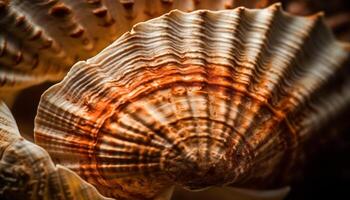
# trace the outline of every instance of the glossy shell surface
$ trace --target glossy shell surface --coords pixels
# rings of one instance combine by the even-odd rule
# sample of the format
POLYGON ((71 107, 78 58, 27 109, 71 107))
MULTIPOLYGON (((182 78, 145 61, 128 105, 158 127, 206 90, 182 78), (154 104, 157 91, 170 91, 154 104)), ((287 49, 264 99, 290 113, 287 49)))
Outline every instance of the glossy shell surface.
POLYGON ((158 18, 138 24, 95 57, 75 64, 63 81, 50 88, 42 95, 35 123, 35 142, 45 148, 56 161, 78 173, 81 177, 96 186, 102 194, 121 199, 150 199, 165 188, 176 184, 189 189, 200 189, 208 187, 225 185, 249 188, 264 188, 287 184, 292 176, 290 172, 294 164, 302 157, 303 142, 318 137, 319 130, 337 116, 344 108, 348 108, 350 96, 350 81, 343 76, 348 69, 343 65, 349 54, 326 27, 320 14, 307 17, 297 17, 284 13, 277 4, 268 8, 251 10, 243 8, 215 12, 202 10, 189 13, 175 11, 158 18))

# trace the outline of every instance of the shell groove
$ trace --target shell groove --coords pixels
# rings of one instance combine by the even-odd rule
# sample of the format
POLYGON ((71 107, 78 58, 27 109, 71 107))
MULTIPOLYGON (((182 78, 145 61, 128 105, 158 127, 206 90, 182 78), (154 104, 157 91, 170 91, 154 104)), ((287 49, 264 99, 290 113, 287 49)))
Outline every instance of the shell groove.
POLYGON ((213 12, 204 10, 188 13, 173 11, 161 17, 137 25, 93 58, 77 63, 69 72, 63 81, 47 90, 42 96, 35 122, 35 141, 49 152, 56 161, 68 167, 97 187, 102 194, 122 199, 150 199, 162 189, 175 184, 191 189, 200 189, 215 185, 227 185, 254 188, 272 187, 289 181, 289 171, 302 153, 302 141, 315 137, 319 129, 349 104, 350 96, 350 82, 343 77, 344 71, 348 72, 343 64, 349 55, 324 24, 321 15, 298 17, 285 14, 277 4, 266 9, 252 10, 242 8, 213 12), (339 79, 345 80, 338 84, 339 79))
POLYGON ((13 0, 0 0, 0 7, 0 97, 10 96, 10 92, 46 81, 56 81, 61 79, 75 62, 86 59, 95 55, 122 34, 131 28, 135 23, 156 17, 175 8, 187 11, 201 8, 218 9, 240 5, 255 6, 256 0, 244 2, 229 2, 225 0, 215 1, 203 0, 199 1, 187 0, 176 0, 172 1, 156 0, 121 1, 111 0, 33 0, 29 1, 13 0))
POLYGON ((23 200, 23 199, 34 200, 81 200, 85 199, 108 200, 112 199, 101 196, 94 187, 83 180, 75 173, 63 166, 55 166, 46 151, 40 147, 26 140, 20 136, 17 126, 9 110, 4 103, 0 100, 0 199, 23 200))

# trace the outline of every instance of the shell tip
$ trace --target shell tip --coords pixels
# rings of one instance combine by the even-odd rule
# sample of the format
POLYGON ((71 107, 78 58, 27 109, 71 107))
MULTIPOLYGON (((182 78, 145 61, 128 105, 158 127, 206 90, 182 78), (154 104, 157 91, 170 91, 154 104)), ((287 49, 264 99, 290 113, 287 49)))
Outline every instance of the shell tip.
POLYGON ((321 11, 319 12, 318 12, 314 14, 307 16, 307 18, 312 19, 317 19, 315 20, 323 18, 325 14, 323 13, 325 12, 321 11))
POLYGON ((314 15, 317 17, 324 17, 325 15, 324 11, 319 11, 321 12, 318 12, 314 15))
POLYGON ((280 2, 276 2, 278 3, 275 3, 269 6, 269 8, 280 9, 282 9, 282 3, 280 2))

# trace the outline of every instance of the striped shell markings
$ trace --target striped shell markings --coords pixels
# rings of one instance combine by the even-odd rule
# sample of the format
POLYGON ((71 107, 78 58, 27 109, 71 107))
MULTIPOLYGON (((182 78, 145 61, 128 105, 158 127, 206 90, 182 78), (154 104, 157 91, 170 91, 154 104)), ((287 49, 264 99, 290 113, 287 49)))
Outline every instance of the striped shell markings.
POLYGON ((246 188, 266 189, 286 185, 293 177, 292 168, 302 155, 304 142, 317 138, 323 126, 349 106, 350 94, 350 82, 343 77, 347 69, 343 64, 349 55, 341 43, 335 40, 331 32, 324 24, 320 14, 307 17, 296 17, 283 12, 277 4, 265 9, 246 9, 242 7, 233 10, 215 11, 202 10, 189 13, 174 11, 155 19, 138 24, 93 58, 76 63, 63 80, 46 91, 41 98, 35 122, 35 142, 49 151, 54 160, 78 173, 81 177, 94 185, 104 195, 122 199, 151 199, 166 187, 176 185, 193 190, 222 185, 246 188))
POLYGON ((79 60, 84 60, 95 55, 122 34, 130 29, 135 23, 156 17, 175 8, 186 11, 203 8, 210 9, 222 9, 240 5, 259 6, 265 6, 268 2, 258 4, 253 0, 243 2, 222 0, 218 1, 204 0, 177 0, 173 1, 159 0, 87 0, 30 0, 26 1, 20 0, 0 0, 0 96, 8 98, 14 92, 27 87, 47 81, 54 81, 61 80, 72 65, 79 60))
POLYGON ((65 167, 59 165, 55 166, 47 152, 42 148, 28 141, 21 137, 14 119, 10 111, 2 101, 0 101, 0 199, 9 200, 21 200, 25 199, 30 200, 86 200, 90 199, 99 200, 113 200, 100 195, 96 189, 90 184, 81 179, 78 175, 65 167))

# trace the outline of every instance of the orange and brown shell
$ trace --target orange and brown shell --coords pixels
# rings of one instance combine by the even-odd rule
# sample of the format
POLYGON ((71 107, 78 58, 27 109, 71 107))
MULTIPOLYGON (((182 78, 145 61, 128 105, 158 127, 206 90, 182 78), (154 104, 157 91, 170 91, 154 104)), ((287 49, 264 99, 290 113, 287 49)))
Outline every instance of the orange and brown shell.
POLYGON ((63 166, 59 165, 55 166, 47 152, 42 148, 22 138, 19 132, 15 121, 10 111, 0 99, 0 199, 7 200, 21 200, 25 199, 30 200, 80 200, 84 199, 105 200, 111 200, 113 199, 104 197, 90 184, 83 180, 75 173, 63 166))
POLYGON ((175 8, 186 11, 203 8, 210 9, 222 9, 239 5, 258 6, 265 6, 267 2, 259 3, 255 0, 241 2, 222 0, 217 1, 205 0, 139 0, 135 1, 131 0, 34 0, 27 1, 19 0, 0 0, 0 96, 8 98, 14 91, 46 81, 54 81, 61 80, 72 65, 80 60, 84 60, 95 55, 122 34, 129 30, 135 23, 159 16, 175 8))
POLYGON ((71 169, 96 187, 102 194, 120 199, 150 199, 165 188, 176 184, 189 189, 200 189, 212 186, 231 186, 249 188, 264 188, 287 184, 293 173, 288 173, 302 154, 304 141, 319 137, 319 130, 350 104, 350 81, 344 78, 344 72, 348 72, 343 64, 349 55, 341 43, 335 40, 331 32, 324 24, 321 14, 308 17, 291 16, 283 12, 278 4, 265 9, 246 9, 241 7, 233 10, 215 11, 202 10, 189 13, 174 11, 155 19, 138 24, 93 58, 75 64, 64 79, 42 95, 35 122, 35 141, 49 152, 55 161, 71 169))

